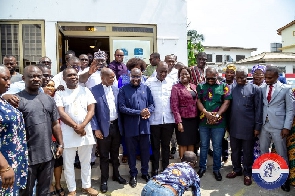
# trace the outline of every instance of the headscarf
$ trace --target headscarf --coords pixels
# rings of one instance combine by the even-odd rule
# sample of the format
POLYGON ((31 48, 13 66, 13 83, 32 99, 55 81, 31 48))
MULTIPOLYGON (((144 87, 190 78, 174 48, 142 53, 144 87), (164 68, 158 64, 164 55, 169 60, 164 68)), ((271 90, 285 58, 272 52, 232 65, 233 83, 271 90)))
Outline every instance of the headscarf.
POLYGON ((223 69, 224 73, 227 69, 231 70, 236 71, 236 67, 235 64, 231 64, 233 63, 229 64, 224 68, 223 69))
POLYGON ((256 70, 261 70, 264 74, 266 70, 266 66, 264 65, 256 64, 258 65, 253 66, 252 71, 251 70, 252 76, 256 70))

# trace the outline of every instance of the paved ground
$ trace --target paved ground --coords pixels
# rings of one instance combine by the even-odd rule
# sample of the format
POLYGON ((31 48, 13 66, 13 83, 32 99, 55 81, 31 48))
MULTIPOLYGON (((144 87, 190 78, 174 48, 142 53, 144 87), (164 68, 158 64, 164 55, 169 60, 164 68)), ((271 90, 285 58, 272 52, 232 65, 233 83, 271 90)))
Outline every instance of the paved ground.
MULTIPOLYGON (((208 156, 208 168, 206 173, 201 179, 201 192, 202 196, 258 196, 295 196, 295 188, 291 186, 291 192, 287 193, 279 189, 269 191, 259 187, 255 182, 250 186, 245 186, 243 183, 243 177, 239 176, 234 179, 228 179, 224 176, 232 170, 231 162, 230 160, 222 167, 221 172, 223 179, 221 182, 217 182, 214 177, 212 171, 212 158, 208 156)), ((111 196, 136 196, 140 195, 142 189, 146 182, 140 178, 140 175, 138 179, 138 184, 136 188, 132 188, 128 185, 121 185, 111 180, 110 179, 108 183, 109 191, 105 194, 99 193, 100 196, 104 195, 111 196)), ((92 174, 92 184, 93 188, 99 190, 99 183, 98 176, 92 174)), ((128 166, 123 164, 120 170, 121 173, 125 179, 129 179, 128 172, 128 166)), ((81 180, 77 180, 77 191, 79 196, 87 196, 81 193, 81 180)), ((97 162, 96 167, 93 171, 97 173, 99 169, 97 162)), ((188 196, 192 195, 190 191, 188 191, 183 195, 188 196)), ((175 162, 179 161, 179 159, 174 159, 170 162, 175 162)), ((65 183, 63 183, 63 187, 66 187, 65 183)), ((196 172, 198 169, 196 167, 196 172)))

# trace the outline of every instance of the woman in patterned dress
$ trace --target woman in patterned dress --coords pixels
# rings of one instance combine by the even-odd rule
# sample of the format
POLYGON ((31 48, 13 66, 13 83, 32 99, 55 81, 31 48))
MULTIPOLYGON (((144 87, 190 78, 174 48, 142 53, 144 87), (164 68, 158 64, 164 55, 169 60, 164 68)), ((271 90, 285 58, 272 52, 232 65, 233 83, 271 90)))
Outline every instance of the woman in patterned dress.
MULTIPOLYGON (((27 178, 28 162, 28 155, 26 141, 26 135, 22 113, 12 106, 10 104, 0 97, 0 163, 0 174, 1 178, 0 181, 0 195, 8 196, 13 195, 17 195, 20 188, 24 189, 26 185, 27 178)), ((0 66, 0 96, 7 91, 10 85, 10 78, 11 78, 9 70, 5 66, 0 66)))
MULTIPOLYGON (((295 118, 294 116, 292 127, 290 131, 289 135, 287 138, 287 147, 289 163, 289 179, 290 185, 295 186, 295 118)), ((295 102, 293 102, 293 112, 295 115, 295 102)), ((295 96, 295 88, 293 90, 292 88, 293 95, 293 99, 295 96)))

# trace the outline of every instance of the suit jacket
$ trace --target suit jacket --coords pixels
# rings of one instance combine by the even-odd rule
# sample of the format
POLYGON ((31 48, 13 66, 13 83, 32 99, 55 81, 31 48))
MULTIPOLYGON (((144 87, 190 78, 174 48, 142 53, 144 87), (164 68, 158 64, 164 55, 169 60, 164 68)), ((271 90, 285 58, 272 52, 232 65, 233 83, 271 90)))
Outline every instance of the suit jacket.
MULTIPOLYGON (((95 113, 91 121, 92 130, 100 130, 103 134, 104 137, 107 137, 109 135, 110 121, 110 112, 106 97, 103 86, 102 84, 98 84, 90 89, 94 97, 97 102, 95 105, 95 113)), ((113 86, 111 86, 113 93, 115 97, 115 103, 117 108, 117 112, 119 112, 117 104, 117 98, 119 91, 117 87, 113 86)), ((118 117, 119 119, 119 114, 118 117)))
POLYGON ((175 119, 175 123, 177 123, 182 122, 181 118, 193 118, 197 117, 198 113, 197 106, 197 96, 196 85, 190 83, 190 86, 192 90, 196 93, 196 97, 194 100, 191 94, 186 88, 185 86, 180 83, 176 84, 172 87, 170 102, 171 108, 175 119))
POLYGON ((293 107, 292 94, 291 87, 282 83, 278 81, 273 94, 269 103, 268 104, 266 92, 267 86, 262 87, 263 97, 263 101, 264 105, 263 110, 263 125, 265 124, 267 115, 270 124, 273 128, 281 130, 284 128, 291 130, 293 119, 293 107))

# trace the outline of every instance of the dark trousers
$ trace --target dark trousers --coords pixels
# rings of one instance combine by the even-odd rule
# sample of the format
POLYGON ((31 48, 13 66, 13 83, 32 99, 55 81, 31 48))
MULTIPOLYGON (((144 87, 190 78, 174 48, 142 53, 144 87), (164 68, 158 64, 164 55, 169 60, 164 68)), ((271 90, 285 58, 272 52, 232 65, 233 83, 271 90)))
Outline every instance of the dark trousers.
POLYGON ((101 182, 107 182, 109 177, 109 153, 111 158, 113 169, 113 177, 115 178, 119 177, 119 171, 118 169, 120 164, 119 163, 119 158, 118 160, 120 143, 121 138, 117 122, 115 123, 110 125, 109 131, 109 135, 108 136, 103 138, 104 139, 98 139, 97 137, 97 142, 100 155, 100 160, 101 178, 101 182))
POLYGON ((170 140, 171 140, 175 125, 174 123, 168 123, 170 124, 152 125, 150 126, 151 136, 151 143, 153 152, 152 169, 154 171, 159 170, 160 151, 160 147, 161 147, 162 159, 162 165, 163 171, 169 165, 170 145, 170 140))
POLYGON ((139 134, 141 135, 130 137, 125 137, 126 147, 127 145, 128 157, 128 162, 130 170, 130 172, 129 172, 131 176, 137 176, 138 172, 136 166, 136 149, 138 145, 140 149, 141 165, 141 171, 142 175, 147 175, 148 173, 148 168, 149 168, 148 164, 150 156, 150 135, 148 134, 139 134))
POLYGON ((231 156, 233 168, 234 173, 235 172, 242 172, 241 161, 241 150, 243 150, 243 162, 242 160, 244 171, 244 175, 247 176, 252 176, 253 153, 254 151, 254 139, 252 140, 248 140, 238 139, 234 137, 230 137, 230 144, 232 153, 231 156))
POLYGON ((27 180, 26 189, 20 189, 19 194, 21 196, 32 196, 33 194, 33 189, 35 185, 35 181, 37 180, 36 191, 36 195, 41 196, 50 196, 49 189, 52 180, 54 165, 54 158, 50 161, 34 165, 29 165, 28 168, 28 173, 27 180))
POLYGON ((222 140, 222 158, 227 160, 228 158, 228 140, 224 138, 222 140))

